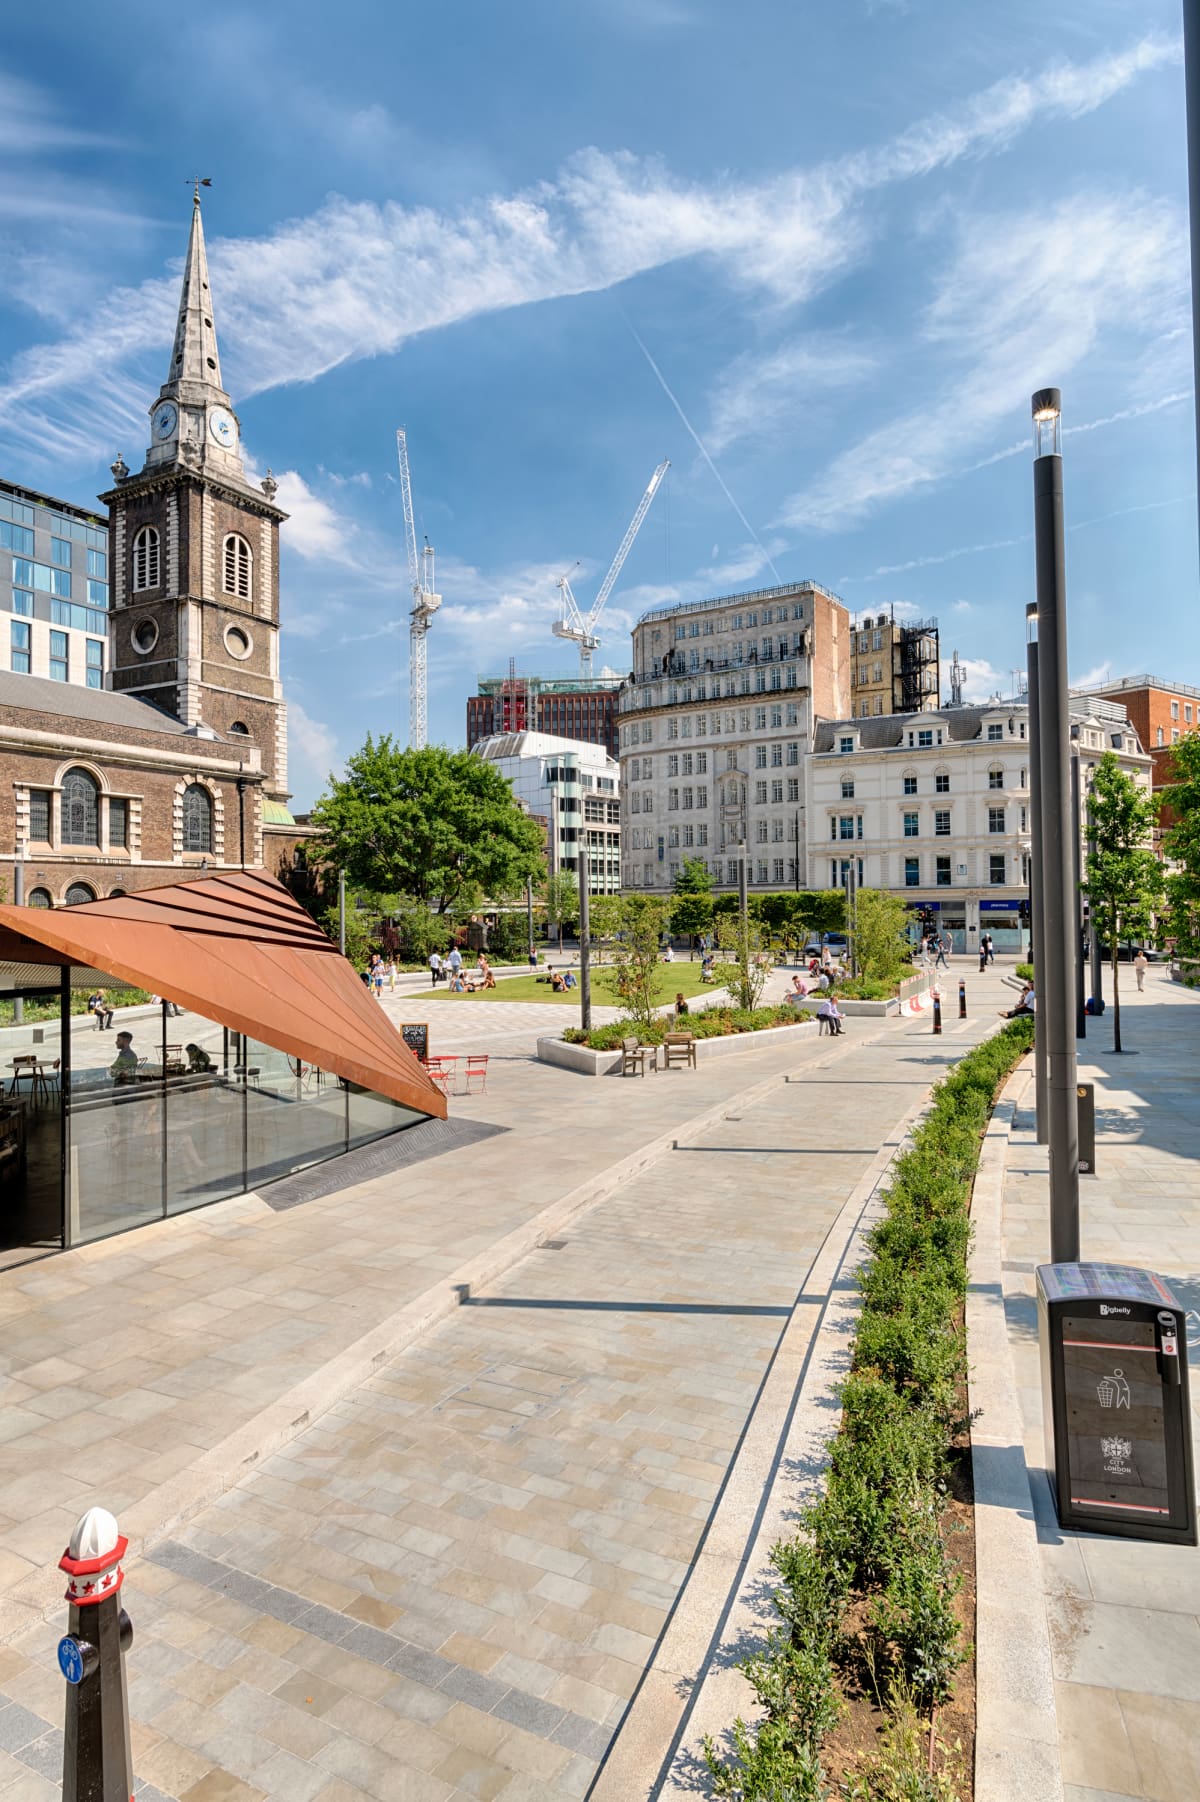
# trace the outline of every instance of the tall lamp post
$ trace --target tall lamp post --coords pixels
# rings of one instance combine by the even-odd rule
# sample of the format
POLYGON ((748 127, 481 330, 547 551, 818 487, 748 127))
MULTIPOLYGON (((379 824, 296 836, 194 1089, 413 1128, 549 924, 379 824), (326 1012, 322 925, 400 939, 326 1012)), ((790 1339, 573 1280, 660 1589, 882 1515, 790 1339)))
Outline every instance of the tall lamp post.
POLYGON ((1037 603, 1030 603, 1026 609, 1027 631, 1027 680, 1030 769, 1030 952, 1034 970, 1035 994, 1038 998, 1034 1042, 1036 1137, 1038 1144, 1048 1143, 1047 1063, 1046 1054, 1046 1021, 1041 999, 1046 965, 1044 895, 1043 885, 1044 871, 1041 826, 1039 699, 1039 672, 1037 630, 1037 603))
POLYGON ((1070 727, 1071 751, 1071 864, 1073 888, 1073 920, 1077 951, 1075 962, 1076 1039, 1086 1038, 1085 962, 1083 954, 1082 821, 1081 808, 1080 727, 1074 723, 1070 727))
POLYGON ((1042 867, 1044 969, 1037 973, 1037 1009, 1044 1019, 1047 1072, 1051 1253, 1052 1262, 1077 1262, 1079 1255, 1077 1074, 1075 1042, 1075 966, 1079 953, 1073 886, 1074 859, 1069 852, 1071 826, 1069 724, 1060 391, 1051 387, 1033 394, 1035 538, 1037 610, 1040 816, 1042 867))

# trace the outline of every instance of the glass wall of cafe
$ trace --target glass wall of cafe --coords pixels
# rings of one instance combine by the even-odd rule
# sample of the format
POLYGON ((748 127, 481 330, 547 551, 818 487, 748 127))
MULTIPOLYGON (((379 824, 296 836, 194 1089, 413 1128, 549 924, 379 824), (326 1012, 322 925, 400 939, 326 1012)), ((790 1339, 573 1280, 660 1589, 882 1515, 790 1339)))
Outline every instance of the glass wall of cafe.
POLYGON ((301 1059, 96 973, 65 965, 0 967, 0 1194, 0 1264, 43 1251, 81 1244, 239 1194, 416 1123, 426 1117, 301 1059), (14 1022, 12 1002, 22 998, 24 1021, 14 1022))

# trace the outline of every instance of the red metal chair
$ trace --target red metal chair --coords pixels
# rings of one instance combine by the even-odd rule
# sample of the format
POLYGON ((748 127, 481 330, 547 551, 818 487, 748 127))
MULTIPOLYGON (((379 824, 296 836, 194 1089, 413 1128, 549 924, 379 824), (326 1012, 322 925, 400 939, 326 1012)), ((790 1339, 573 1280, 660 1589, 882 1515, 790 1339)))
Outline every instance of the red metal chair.
POLYGON ((466 1057, 465 1080, 465 1093, 486 1092, 488 1054, 471 1054, 466 1057), (474 1091, 472 1085, 478 1081, 478 1091, 474 1091))
POLYGON ((425 1066, 431 1078, 444 1094, 448 1096, 455 1091, 458 1058, 456 1054, 428 1058, 425 1066))

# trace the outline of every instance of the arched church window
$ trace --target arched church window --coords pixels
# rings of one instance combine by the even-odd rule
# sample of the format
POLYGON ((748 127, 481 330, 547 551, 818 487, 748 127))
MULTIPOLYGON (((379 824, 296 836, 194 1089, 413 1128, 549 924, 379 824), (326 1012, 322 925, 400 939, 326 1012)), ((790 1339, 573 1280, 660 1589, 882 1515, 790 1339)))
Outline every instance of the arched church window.
POLYGON ((228 534, 224 541, 224 591, 244 600, 249 600, 251 595, 252 558, 250 546, 244 538, 237 534, 228 534))
POLYGON ((185 789, 182 798, 182 848, 184 852, 211 852, 213 811, 211 798, 207 790, 199 784, 192 784, 185 789))
POLYGON ((244 736, 249 736, 249 727, 243 722, 239 720, 233 722, 229 729, 232 734, 236 734, 244 736))
POLYGON ((30 891, 26 904, 32 907, 50 909, 53 905, 52 897, 47 889, 39 887, 30 891))
POLYGON ((65 906, 75 906, 91 902, 96 899, 95 893, 88 885, 81 883, 75 883, 68 888, 64 900, 65 906))
POLYGON ((154 526, 142 526, 133 539, 132 556, 133 589, 137 591, 157 588, 160 584, 160 534, 154 526))
POLYGON ((98 846, 98 784, 88 772, 74 768, 68 772, 63 780, 61 800, 61 842, 67 845, 98 846))

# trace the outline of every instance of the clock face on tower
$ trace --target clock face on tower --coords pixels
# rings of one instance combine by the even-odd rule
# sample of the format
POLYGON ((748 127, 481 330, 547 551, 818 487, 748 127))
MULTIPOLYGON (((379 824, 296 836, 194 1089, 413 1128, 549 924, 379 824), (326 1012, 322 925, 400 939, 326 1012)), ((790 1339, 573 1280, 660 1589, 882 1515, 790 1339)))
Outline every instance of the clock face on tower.
POLYGON ((178 415, 174 403, 166 402, 158 407, 153 417, 153 436, 160 441, 170 438, 176 430, 178 415))
POLYGON ((237 436, 237 427, 233 416, 223 408, 216 408, 209 414, 209 429, 215 441, 224 448, 231 449, 235 445, 237 436))

